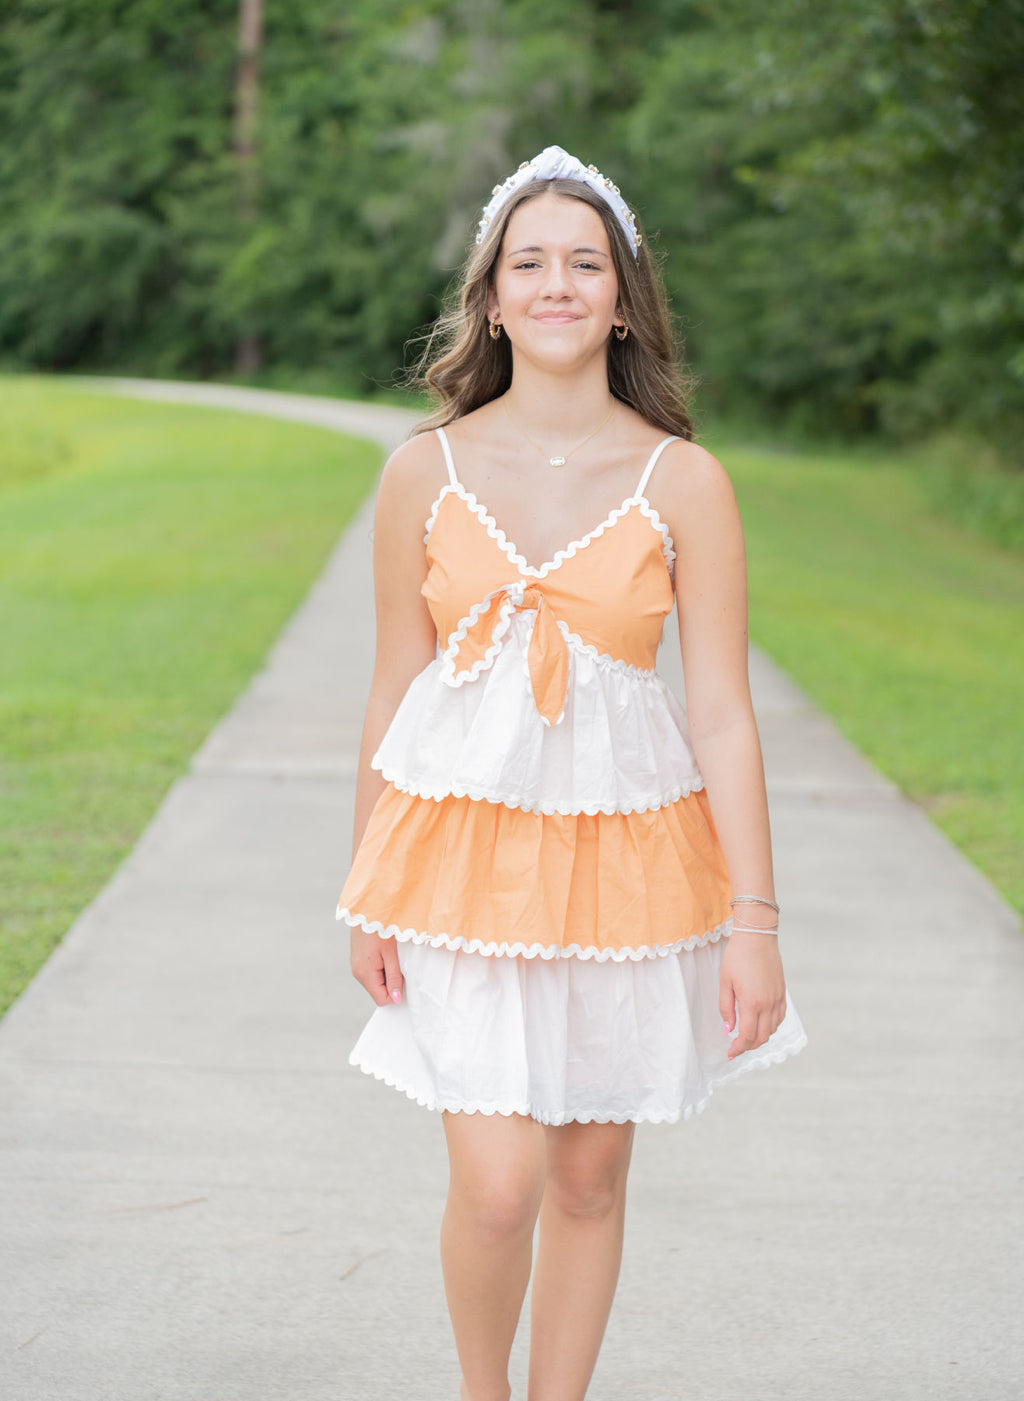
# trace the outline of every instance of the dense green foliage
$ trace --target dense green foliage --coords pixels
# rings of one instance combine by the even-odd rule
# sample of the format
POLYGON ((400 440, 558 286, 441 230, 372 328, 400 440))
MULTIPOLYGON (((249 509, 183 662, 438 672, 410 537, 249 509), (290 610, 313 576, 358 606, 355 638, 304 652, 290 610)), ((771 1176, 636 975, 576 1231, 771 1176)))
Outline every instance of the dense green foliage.
POLYGON ((956 419, 1016 444, 1024 424, 1024 91, 1019 57, 1024 50, 1024 5, 983 0, 841 0, 823 7, 810 0, 780 0, 745 34, 749 5, 731 0, 722 8, 730 16, 664 48, 655 83, 632 118, 643 121, 654 172, 672 166, 672 148, 691 150, 690 164, 661 220, 663 228, 684 228, 701 266, 686 303, 706 331, 705 365, 715 382, 745 393, 753 407, 796 415, 817 430, 849 431, 881 423, 913 433, 956 419), (665 122, 679 74, 696 69, 702 87, 698 99, 677 105, 674 121, 665 122), (701 195, 687 217, 694 189, 701 195))
POLYGON ((249 678, 317 572, 342 526, 367 490, 379 460, 377 448, 321 430, 209 410, 139 404, 30 380, 0 380, 0 855, 0 1011, 18 993, 137 839, 166 789, 249 678))
POLYGON ((881 427, 911 436, 954 424, 1018 461, 1024 414, 1024 0, 775 0, 645 0, 348 0, 267 1, 260 112, 257 217, 240 214, 231 132, 238 1, 6 0, 0 9, 0 356, 47 368, 114 366, 166 373, 224 373, 241 336, 259 336, 266 362, 389 379, 411 330, 430 321, 491 183, 541 146, 557 140, 617 177, 668 256, 666 271, 708 406, 845 435, 881 427))

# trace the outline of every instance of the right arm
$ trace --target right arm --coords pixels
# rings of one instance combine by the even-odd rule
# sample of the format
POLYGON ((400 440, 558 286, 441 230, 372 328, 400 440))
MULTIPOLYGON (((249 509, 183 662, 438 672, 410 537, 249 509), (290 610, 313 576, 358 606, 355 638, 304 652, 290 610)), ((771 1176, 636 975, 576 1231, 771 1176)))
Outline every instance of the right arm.
MULTIPOLYGON (((353 851, 358 848, 372 811, 387 783, 370 763, 410 683, 435 658, 437 635, 421 589, 427 570, 423 527, 439 488, 440 451, 433 435, 423 434, 402 445, 385 464, 377 494, 374 523, 374 589, 376 609, 376 656, 362 735, 355 802, 353 851)), ((395 942, 354 926, 351 930, 351 965, 353 974, 380 1006, 401 1001, 402 983, 395 942)))

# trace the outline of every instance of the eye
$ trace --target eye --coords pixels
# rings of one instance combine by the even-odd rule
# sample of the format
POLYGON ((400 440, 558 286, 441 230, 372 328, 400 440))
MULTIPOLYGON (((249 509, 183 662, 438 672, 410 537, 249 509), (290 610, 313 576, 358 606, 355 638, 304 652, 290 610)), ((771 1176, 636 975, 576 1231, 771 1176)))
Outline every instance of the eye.
POLYGON ((575 265, 583 270, 600 272, 603 269, 598 265, 592 262, 586 260, 582 260, 575 265))
POLYGON ((515 270, 536 268, 540 265, 534 260, 530 259, 526 259, 517 262, 513 265, 515 270))

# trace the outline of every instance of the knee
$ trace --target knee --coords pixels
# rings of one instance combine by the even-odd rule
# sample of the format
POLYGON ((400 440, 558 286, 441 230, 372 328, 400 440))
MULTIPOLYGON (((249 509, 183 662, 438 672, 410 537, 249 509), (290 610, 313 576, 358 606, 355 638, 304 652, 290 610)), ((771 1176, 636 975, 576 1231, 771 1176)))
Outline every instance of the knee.
POLYGON ((601 1220, 619 1212, 624 1205, 628 1164, 615 1157, 609 1160, 579 1161, 559 1165, 556 1170, 548 1173, 547 1194, 551 1202, 562 1214, 584 1220, 601 1220))
POLYGON ((449 1198, 449 1209, 454 1207, 462 1221, 467 1223, 480 1245, 497 1244, 532 1232, 539 1207, 540 1193, 536 1182, 513 1175, 502 1177, 496 1175, 490 1179, 469 1184, 454 1185, 449 1198))

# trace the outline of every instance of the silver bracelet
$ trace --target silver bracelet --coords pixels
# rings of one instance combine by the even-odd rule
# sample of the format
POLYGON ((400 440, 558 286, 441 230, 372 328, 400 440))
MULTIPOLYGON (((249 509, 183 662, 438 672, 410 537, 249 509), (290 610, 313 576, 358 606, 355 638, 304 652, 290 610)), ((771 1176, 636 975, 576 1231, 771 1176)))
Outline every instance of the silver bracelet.
POLYGON ((780 908, 778 904, 772 900, 762 897, 744 895, 730 898, 730 905, 738 903, 759 903, 770 907, 778 913, 780 912, 780 908))
POLYGON ((734 921, 732 925, 733 932, 754 932, 772 935, 778 937, 779 931, 778 926, 771 928, 737 923, 734 921))

